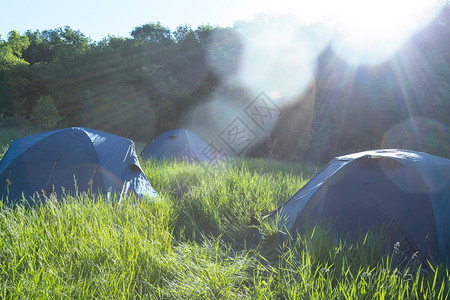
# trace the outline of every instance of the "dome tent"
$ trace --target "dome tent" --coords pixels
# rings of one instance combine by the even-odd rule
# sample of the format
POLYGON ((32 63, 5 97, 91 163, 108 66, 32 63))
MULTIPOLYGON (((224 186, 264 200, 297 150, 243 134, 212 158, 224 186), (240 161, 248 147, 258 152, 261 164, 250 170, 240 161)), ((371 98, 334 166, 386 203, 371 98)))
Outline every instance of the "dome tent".
POLYGON ((146 159, 155 158, 159 160, 166 159, 184 159, 192 161, 208 161, 212 159, 208 158, 207 150, 209 149, 207 144, 198 136, 192 132, 185 129, 174 129, 165 132, 154 139, 148 144, 146 146, 141 153, 141 156, 146 159))
POLYGON ((334 158, 328 165, 276 210, 268 216, 269 220, 273 220, 279 229, 293 233, 300 231, 308 225, 315 225, 323 221, 336 220, 335 226, 351 237, 356 235, 359 230, 364 231, 385 224, 386 236, 391 244, 399 241, 407 253, 419 251, 425 258, 439 258, 445 261, 450 255, 450 160, 424 153, 401 150, 373 150, 334 158))
POLYGON ((24 195, 28 201, 36 193, 46 195, 53 191, 58 193, 63 190, 72 194, 76 190, 80 192, 87 191, 99 192, 107 194, 114 193, 121 197, 131 192, 140 198, 146 197, 150 198, 155 197, 156 193, 141 170, 132 141, 112 134, 87 128, 73 127, 36 134, 15 140, 10 146, 0 163, 0 195, 4 203, 10 204, 14 203, 24 195))

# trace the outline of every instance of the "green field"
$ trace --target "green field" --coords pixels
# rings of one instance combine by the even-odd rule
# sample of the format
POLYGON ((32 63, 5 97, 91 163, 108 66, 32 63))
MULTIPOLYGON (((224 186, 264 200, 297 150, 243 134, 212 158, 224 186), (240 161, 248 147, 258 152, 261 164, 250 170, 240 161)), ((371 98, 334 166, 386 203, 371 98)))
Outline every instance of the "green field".
POLYGON ((98 196, 81 194, 58 199, 52 196, 46 205, 27 209, 2 207, 0 211, 0 299, 284 299, 447 299, 450 294, 450 278, 447 267, 424 264, 414 258, 399 265, 399 253, 382 250, 379 236, 371 233, 352 244, 337 239, 326 226, 315 228, 295 240, 287 238, 282 242, 276 242, 274 228, 263 221, 263 227, 269 238, 261 244, 257 242, 252 218, 270 212, 296 192, 316 171, 316 167, 268 160, 240 159, 205 169, 202 165, 179 162, 143 162, 142 166, 153 187, 160 193, 161 199, 155 203, 136 203, 132 198, 117 206, 98 196))

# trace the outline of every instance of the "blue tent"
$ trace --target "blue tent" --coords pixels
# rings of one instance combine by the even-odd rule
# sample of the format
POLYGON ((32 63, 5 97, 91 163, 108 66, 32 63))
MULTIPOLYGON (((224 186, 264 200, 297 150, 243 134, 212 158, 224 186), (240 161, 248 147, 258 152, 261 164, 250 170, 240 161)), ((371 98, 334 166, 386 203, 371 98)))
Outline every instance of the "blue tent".
POLYGON ((120 197, 132 192, 138 197, 155 197, 156 193, 141 170, 132 141, 112 134, 87 128, 74 127, 41 133, 18 139, 12 143, 0 163, 0 195, 4 203, 14 203, 24 195, 28 200, 36 193, 47 195, 52 192, 61 193, 63 189, 73 195, 76 190, 80 192, 89 191, 104 193, 108 195, 115 194, 120 197))
POLYGON ((210 156, 211 152, 207 144, 198 136, 192 132, 185 129, 174 129, 166 132, 153 139, 142 151, 141 156, 146 159, 155 158, 159 160, 166 159, 184 159, 192 161, 207 161, 212 160, 215 158, 210 156))
POLYGON ((281 232, 289 231, 293 234, 309 226, 335 219, 336 226, 351 237, 360 232, 386 224, 386 234, 391 246, 399 241, 406 253, 420 252, 425 258, 438 257, 444 260, 450 257, 450 160, 420 152, 387 149, 362 152, 335 158, 321 171, 275 211, 269 216, 277 225, 281 232))

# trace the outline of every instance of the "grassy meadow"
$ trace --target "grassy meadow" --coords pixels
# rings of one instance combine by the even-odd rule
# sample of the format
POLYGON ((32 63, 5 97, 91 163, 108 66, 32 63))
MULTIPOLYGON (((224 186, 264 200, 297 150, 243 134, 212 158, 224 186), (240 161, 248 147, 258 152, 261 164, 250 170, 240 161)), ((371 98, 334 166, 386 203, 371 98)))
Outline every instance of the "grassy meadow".
POLYGON ((381 246, 379 234, 370 233, 351 244, 338 239, 327 226, 317 227, 303 234, 297 239, 287 238, 282 241, 276 241, 273 227, 261 220, 269 238, 261 243, 256 240, 254 219, 273 210, 291 196, 318 171, 312 166, 258 159, 240 159, 206 168, 200 164, 148 161, 141 164, 152 185, 160 194, 160 200, 154 203, 136 203, 133 198, 114 206, 100 196, 80 194, 59 199, 51 195, 46 205, 26 209, 20 206, 14 208, 0 207, 0 299, 447 299, 450 294, 450 276, 446 267, 428 264, 412 258, 405 263, 399 263, 398 254, 394 251, 388 253, 381 246))

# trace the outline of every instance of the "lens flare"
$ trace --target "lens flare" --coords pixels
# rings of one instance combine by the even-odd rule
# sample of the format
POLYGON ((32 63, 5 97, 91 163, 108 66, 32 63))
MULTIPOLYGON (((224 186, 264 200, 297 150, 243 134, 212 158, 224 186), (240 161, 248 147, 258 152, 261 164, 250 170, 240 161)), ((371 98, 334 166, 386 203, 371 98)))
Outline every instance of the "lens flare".
POLYGON ((448 127, 436 121, 422 117, 413 117, 393 127, 386 132, 381 143, 381 148, 389 148, 408 149, 421 151, 445 157, 450 153, 450 131, 448 127))
POLYGON ((284 26, 282 31, 278 28, 267 28, 263 26, 252 32, 247 32, 247 36, 242 53, 238 74, 232 80, 246 87, 255 95, 261 92, 268 94, 279 100, 279 106, 288 105, 290 101, 294 100, 305 91, 314 78, 314 74, 316 70, 317 58, 323 50, 327 43, 326 38, 311 33, 312 27, 301 30, 293 24, 290 26, 284 26))

